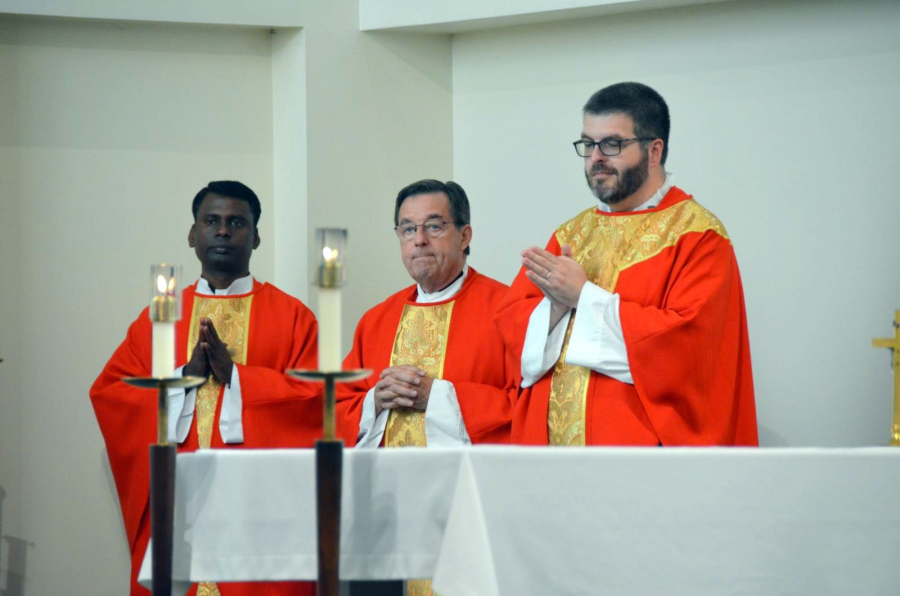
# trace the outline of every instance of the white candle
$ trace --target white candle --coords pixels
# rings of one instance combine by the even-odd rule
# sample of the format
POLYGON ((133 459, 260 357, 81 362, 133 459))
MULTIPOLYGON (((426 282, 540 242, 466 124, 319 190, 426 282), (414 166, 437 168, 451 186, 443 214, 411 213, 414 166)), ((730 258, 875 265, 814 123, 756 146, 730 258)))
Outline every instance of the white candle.
POLYGON ((152 336, 152 363, 151 376, 159 378, 171 377, 175 369, 175 298, 166 294, 170 284, 174 288, 174 277, 168 285, 164 276, 159 274, 156 281, 157 289, 162 295, 154 296, 151 304, 152 336))
POLYGON ((341 369, 341 288, 319 288, 318 300, 319 324, 318 342, 319 364, 319 370, 326 371, 337 371, 341 369))
POLYGON ((341 291, 339 286, 340 272, 340 264, 338 260, 338 250, 325 246, 322 251, 324 261, 321 265, 319 295, 318 323, 319 327, 318 341, 319 363, 319 370, 326 371, 337 371, 341 369, 341 291))
POLYGON ((158 378, 166 378, 171 377, 175 369, 175 322, 153 322, 152 327, 152 371, 151 376, 158 378))

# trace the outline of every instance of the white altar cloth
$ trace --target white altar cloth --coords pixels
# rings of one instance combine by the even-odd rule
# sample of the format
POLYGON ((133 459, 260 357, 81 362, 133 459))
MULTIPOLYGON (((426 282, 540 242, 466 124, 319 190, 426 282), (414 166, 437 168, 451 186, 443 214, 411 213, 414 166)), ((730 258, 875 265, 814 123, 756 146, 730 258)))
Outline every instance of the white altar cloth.
MULTIPOLYGON (((900 547, 900 450, 885 448, 857 449, 653 449, 479 447, 456 450, 404 449, 344 452, 341 576, 344 580, 434 577, 434 589, 443 596, 464 595, 629 594, 895 594, 900 547)), ((316 567, 314 466, 313 451, 209 451, 177 456, 174 576, 182 587, 199 580, 315 579, 316 567)), ((149 555, 139 577, 149 585, 149 555)))

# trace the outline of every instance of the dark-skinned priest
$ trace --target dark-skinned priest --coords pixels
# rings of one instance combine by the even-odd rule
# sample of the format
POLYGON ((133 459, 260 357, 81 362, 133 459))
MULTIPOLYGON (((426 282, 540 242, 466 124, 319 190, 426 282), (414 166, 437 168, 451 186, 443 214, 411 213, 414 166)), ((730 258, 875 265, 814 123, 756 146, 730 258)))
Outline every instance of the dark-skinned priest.
POLYGON ((600 203, 559 226, 544 249, 532 247, 522 252, 522 268, 495 320, 511 350, 520 358, 523 390, 513 417, 513 442, 546 445, 756 445, 758 440, 747 322, 741 280, 731 240, 720 220, 676 185, 665 167, 669 144, 670 117, 667 105, 658 92, 640 83, 620 83, 597 91, 583 108, 583 129, 574 149, 583 160, 588 186, 600 203))
MULTIPOLYGON (((257 228, 261 211, 259 199, 251 189, 237 181, 212 182, 195 196, 192 206, 194 221, 187 238, 202 266, 201 278, 183 291, 181 320, 176 324, 176 366, 172 376, 199 376, 208 380, 196 390, 170 389, 168 438, 182 453, 209 448, 311 447, 321 428, 321 398, 312 386, 292 380, 283 373, 287 368, 317 368, 317 325, 314 315, 304 304, 271 285, 254 280, 249 268, 251 255, 261 242, 257 228)), ((148 445, 156 441, 156 401, 148 392, 122 383, 122 377, 148 377, 151 372, 151 324, 146 307, 134 323, 91 389, 91 398, 107 450, 117 489, 132 558, 131 594, 150 594, 135 581, 150 537, 148 445)), ((284 594, 315 594, 314 584, 293 582, 265 584, 200 584, 189 591, 203 595, 284 594)))
POLYGON ((344 362, 344 369, 367 368, 374 373, 364 381, 338 385, 339 412, 354 431, 358 426, 357 447, 456 446, 477 442, 508 442, 515 379, 519 378, 515 360, 506 352, 503 341, 492 322, 492 314, 507 290, 507 286, 480 273, 466 263, 472 232, 469 201, 463 188, 454 182, 422 180, 402 188, 395 201, 394 220, 402 261, 415 284, 397 292, 365 313, 356 329, 352 348, 344 362))

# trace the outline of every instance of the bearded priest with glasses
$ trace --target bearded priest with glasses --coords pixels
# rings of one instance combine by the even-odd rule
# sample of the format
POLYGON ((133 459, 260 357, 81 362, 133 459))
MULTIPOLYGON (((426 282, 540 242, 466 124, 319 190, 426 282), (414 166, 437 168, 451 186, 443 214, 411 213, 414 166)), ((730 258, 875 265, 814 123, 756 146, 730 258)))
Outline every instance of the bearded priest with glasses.
POLYGON ((581 138, 573 144, 584 161, 587 184, 600 203, 558 227, 544 250, 534 246, 522 252, 522 268, 494 319, 510 350, 520 358, 522 391, 513 415, 512 442, 549 445, 758 445, 757 428, 746 315, 741 280, 732 244, 722 223, 675 184, 665 169, 670 123, 668 107, 657 91, 638 83, 619 83, 597 91, 585 105, 581 138))
POLYGON ((476 442, 508 443, 511 410, 519 367, 508 353, 491 317, 509 287, 476 271, 466 263, 472 237, 469 201, 463 188, 452 181, 422 180, 404 187, 396 197, 394 219, 403 263, 415 283, 367 311, 356 328, 352 349, 343 364, 345 369, 367 368, 375 372, 365 381, 337 385, 338 410, 343 420, 358 430, 357 447, 458 446, 476 442))

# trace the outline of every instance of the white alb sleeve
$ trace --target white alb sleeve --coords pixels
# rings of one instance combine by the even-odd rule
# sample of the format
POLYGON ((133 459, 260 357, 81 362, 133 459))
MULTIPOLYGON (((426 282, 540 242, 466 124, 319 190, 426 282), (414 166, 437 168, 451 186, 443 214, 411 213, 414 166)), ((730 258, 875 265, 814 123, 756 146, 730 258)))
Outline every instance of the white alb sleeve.
POLYGON ((521 360, 521 365, 523 380, 522 384, 523 388, 532 386, 552 368, 558 360, 562 349, 566 331, 572 311, 568 310, 551 332, 548 333, 551 313, 551 302, 545 297, 538 305, 530 316, 524 343, 521 360))
POLYGON ((454 387, 451 382, 435 379, 432 384, 425 413, 426 439, 428 448, 439 447, 458 447, 472 444, 465 426, 454 387))
POLYGON ((356 444, 354 448, 358 449, 377 448, 380 444, 385 431, 387 420, 389 415, 387 410, 382 410, 379 416, 375 417, 374 387, 367 392, 364 401, 356 444))
POLYGON ((238 367, 233 365, 230 384, 225 386, 223 394, 223 400, 219 423, 219 430, 224 443, 229 444, 238 444, 244 442, 242 422, 242 398, 238 367))
POLYGON ((620 296, 607 291, 588 281, 583 287, 576 310, 575 319, 567 350, 566 363, 586 367, 626 383, 633 384, 619 312, 620 296))
MULTIPOLYGON (((186 392, 183 388, 170 388, 168 390, 168 421, 167 432, 169 442, 176 444, 184 442, 190 429, 193 420, 197 391, 195 387, 186 392)), ((183 376, 183 366, 174 370, 173 377, 179 378, 183 376)))

